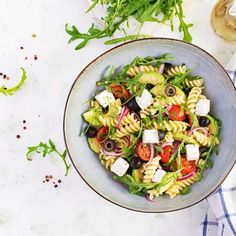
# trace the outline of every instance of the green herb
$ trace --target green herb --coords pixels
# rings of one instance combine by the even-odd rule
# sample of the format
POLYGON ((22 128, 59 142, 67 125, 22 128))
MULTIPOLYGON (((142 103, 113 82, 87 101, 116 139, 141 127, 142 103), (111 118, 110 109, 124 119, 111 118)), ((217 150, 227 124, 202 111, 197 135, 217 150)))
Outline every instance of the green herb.
POLYGON ((1 93, 7 96, 10 96, 14 94, 14 92, 16 92, 21 88, 24 83, 24 82, 27 78, 27 75, 25 70, 23 69, 25 68, 21 68, 22 72, 22 74, 21 81, 15 86, 11 88, 7 88, 4 84, 1 88, 0 86, 0 93, 1 93))
POLYGON ((200 168, 199 175, 199 179, 200 181, 203 175, 204 170, 208 168, 212 168, 213 166, 213 162, 211 158, 211 155, 213 151, 214 151, 216 147, 215 146, 215 138, 213 138, 209 149, 207 152, 206 157, 202 165, 198 166, 200 168))
POLYGON ((156 151, 156 152, 161 153, 163 153, 164 150, 162 150, 164 149, 159 146, 155 145, 154 147, 156 151))
POLYGON ((175 181, 178 175, 179 171, 175 171, 177 172, 168 173, 163 177, 160 183, 137 183, 134 178, 130 175, 126 174, 125 175, 120 177, 118 176, 113 176, 113 180, 114 179, 128 186, 129 188, 130 193, 135 194, 143 193, 147 191, 148 190, 155 188, 159 190, 163 187, 170 183, 175 181))
POLYGON ((142 73, 140 73, 131 78, 128 78, 127 72, 131 67, 136 66, 147 65, 160 66, 161 64, 174 59, 171 55, 167 54, 164 54, 157 57, 144 57, 146 58, 141 57, 137 57, 129 64, 124 67, 120 72, 116 71, 114 67, 111 67, 111 68, 107 76, 102 80, 96 82, 97 87, 98 86, 104 86, 109 89, 109 86, 114 83, 121 84, 123 84, 133 93, 137 92, 136 89, 146 85, 139 83, 139 79, 142 75, 142 73))
POLYGON ((175 58, 169 54, 162 54, 161 56, 157 57, 153 57, 149 56, 144 58, 142 57, 136 57, 130 65, 130 66, 137 65, 135 66, 148 65, 152 65, 157 67, 161 65, 162 63, 172 60, 176 59, 175 58))
POLYGON ((191 188, 192 187, 188 186, 184 188, 180 191, 181 196, 182 195, 186 195, 186 194, 190 193, 191 189, 191 188))
POLYGON ((184 16, 182 6, 182 0, 179 1, 177 0, 177 4, 175 6, 176 15, 179 19, 179 31, 183 33, 184 37, 183 38, 184 41, 188 42, 192 42, 192 37, 190 33, 189 32, 189 28, 190 28, 194 25, 192 24, 186 24, 183 19, 184 19, 184 16))
POLYGON ((123 151, 125 156, 128 157, 130 157, 135 151, 135 147, 140 138, 142 134, 143 127, 142 120, 141 122, 140 129, 137 135, 135 135, 136 138, 132 141, 132 145, 129 147, 123 147, 122 151, 123 151))
POLYGON ((79 136, 82 137, 83 136, 87 133, 89 129, 92 125, 90 124, 88 124, 84 129, 83 125, 85 125, 85 123, 83 123, 83 124, 81 128, 79 136))
POLYGON ((45 157, 50 154, 53 153, 57 154, 62 160, 64 164, 65 168, 65 176, 67 175, 70 167, 71 166, 67 164, 66 159, 67 154, 67 150, 66 150, 62 153, 59 152, 56 147, 52 140, 49 139, 48 144, 46 143, 40 142, 39 145, 35 146, 28 147, 28 150, 26 154, 27 159, 31 161, 32 159, 31 154, 35 153, 41 153, 43 157, 45 157))
POLYGON ((172 77, 171 78, 171 83, 176 86, 180 88, 181 89, 185 88, 186 87, 185 82, 186 78, 188 74, 187 72, 183 73, 178 73, 172 77))
POLYGON ((106 42, 103 44, 107 45, 116 44, 131 40, 135 40, 139 38, 144 38, 148 37, 148 35, 142 34, 138 35, 133 35, 125 36, 120 38, 116 38, 111 40, 104 41, 106 42))
POLYGON ((174 154, 172 154, 168 162, 168 165, 172 163, 174 159, 175 160, 177 158, 178 169, 180 168, 181 156, 181 151, 184 147, 185 140, 183 140, 174 154))
POLYGON ((119 38, 110 39, 104 42, 106 44, 113 44, 137 39, 142 38, 151 37, 148 35, 140 34, 140 30, 145 22, 153 22, 165 24, 169 24, 173 32, 174 26, 173 22, 176 15, 179 21, 179 30, 183 35, 183 39, 188 42, 192 42, 192 38, 189 32, 189 28, 192 27, 192 24, 186 24, 184 20, 183 7, 183 0, 115 0, 93 0, 93 3, 87 12, 91 11, 93 9, 98 5, 106 6, 106 15, 100 19, 105 23, 103 28, 96 27, 93 23, 86 33, 81 33, 74 24, 70 28, 67 23, 65 27, 66 32, 70 35, 69 44, 77 39, 80 43, 76 46, 75 50, 78 50, 86 46, 90 40, 95 39, 107 38, 111 38, 115 33, 117 31, 123 32, 123 36, 119 38), (123 27, 125 22, 128 28, 129 26, 129 20, 130 16, 134 18, 141 24, 136 34, 128 35, 123 27))
POLYGON ((108 134, 109 138, 114 139, 116 131, 116 127, 112 126, 109 126, 109 136, 108 134))

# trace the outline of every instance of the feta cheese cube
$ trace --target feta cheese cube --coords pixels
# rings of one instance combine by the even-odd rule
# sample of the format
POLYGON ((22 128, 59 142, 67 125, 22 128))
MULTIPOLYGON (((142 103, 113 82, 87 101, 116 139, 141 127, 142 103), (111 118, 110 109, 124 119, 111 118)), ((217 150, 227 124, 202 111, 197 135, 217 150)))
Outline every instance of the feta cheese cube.
POLYGON ((158 130, 153 129, 151 130, 144 130, 143 133, 142 139, 143 143, 159 143, 159 141, 158 130))
POLYGON ((200 155, 199 150, 199 146, 194 144, 188 144, 184 147, 186 147, 186 157, 188 161, 194 161, 198 160, 200 155))
POLYGON ((162 179, 166 173, 167 172, 161 169, 157 169, 157 171, 155 173, 153 179, 152 177, 152 181, 156 183, 160 183, 162 179))
POLYGON ((142 93, 141 97, 137 96, 135 98, 138 105, 142 110, 145 109, 151 105, 154 101, 152 96, 151 93, 149 93, 147 89, 144 89, 142 93))
POLYGON ((125 174, 129 167, 129 163, 125 160, 122 158, 118 158, 113 164, 111 167, 111 171, 118 175, 119 176, 123 176, 125 174))
POLYGON ((210 100, 208 99, 201 99, 197 102, 195 111, 196 115, 200 116, 204 116, 208 114, 210 110, 210 100))
POLYGON ((101 106, 105 108, 106 107, 107 107, 109 103, 111 103, 115 101, 115 99, 112 93, 111 93, 106 90, 103 91, 97 95, 96 94, 95 98, 101 106))

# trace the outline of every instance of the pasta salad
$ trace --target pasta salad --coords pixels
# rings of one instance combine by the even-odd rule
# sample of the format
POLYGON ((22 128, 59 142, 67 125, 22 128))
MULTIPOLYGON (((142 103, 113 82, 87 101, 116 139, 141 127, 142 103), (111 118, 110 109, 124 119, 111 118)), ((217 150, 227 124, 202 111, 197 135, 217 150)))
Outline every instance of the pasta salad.
POLYGON ((219 136, 220 122, 210 112, 210 99, 203 95, 204 81, 200 76, 193 76, 190 69, 185 64, 177 65, 170 63, 175 59, 166 54, 158 57, 135 58, 130 64, 126 65, 119 71, 112 68, 106 77, 96 83, 99 90, 89 101, 89 109, 83 113, 83 118, 88 124, 84 132, 88 140, 89 146, 98 156, 100 162, 106 169, 114 174, 113 178, 127 186, 130 193, 145 196, 148 200, 152 200, 162 195, 166 194, 173 198, 179 194, 185 194, 189 193, 191 185, 201 180, 204 170, 213 166, 211 156, 213 152, 217 153, 217 147, 220 142, 219 136))

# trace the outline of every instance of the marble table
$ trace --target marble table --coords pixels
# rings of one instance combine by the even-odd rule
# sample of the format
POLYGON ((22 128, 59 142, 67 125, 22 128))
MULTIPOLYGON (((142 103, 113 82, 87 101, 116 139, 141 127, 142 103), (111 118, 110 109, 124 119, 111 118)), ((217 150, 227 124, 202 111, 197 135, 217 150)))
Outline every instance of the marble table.
MULTIPOLYGON (((109 48, 103 45, 102 40, 91 42, 88 47, 79 52, 74 51, 74 45, 67 45, 68 37, 65 33, 64 28, 66 22, 79 24, 82 30, 87 29, 93 19, 93 15, 85 15, 84 13, 88 6, 88 2, 81 0, 26 0, 22 1, 14 0, 9 1, 0 0, 0 56, 0 72, 5 73, 12 78, 7 82, 9 85, 17 83, 20 77, 20 67, 24 66, 28 74, 28 79, 25 85, 18 93, 11 97, 6 97, 0 94, 0 107, 1 111, 0 120, 0 236, 31 236, 75 235, 96 236, 147 235, 151 236, 160 235, 198 236, 202 233, 202 222, 208 206, 205 201, 185 210, 166 214, 148 214, 132 212, 118 207, 106 201, 94 193, 81 179, 72 167, 67 177, 63 176, 63 166, 57 158, 42 158, 36 155, 32 162, 27 161, 25 157, 27 146, 35 145, 40 141, 46 141, 50 138, 54 140, 60 150, 64 150, 64 145, 62 133, 62 119, 65 101, 69 90, 75 78, 86 64, 109 48), (53 174, 54 180, 43 184, 44 175, 53 174), (63 180, 58 188, 54 188, 52 182, 59 179, 63 180), (20 135, 21 139, 17 139, 16 135, 20 135), (25 119, 27 124, 22 124, 25 119), (26 131, 22 128, 26 126, 26 131)), ((191 31, 194 39, 193 43, 205 49, 214 56, 224 65, 236 50, 235 46, 225 43, 213 33, 209 21, 210 13, 216 0, 188 0, 185 5, 186 19, 195 24, 191 31)), ((171 32, 168 27, 151 24, 145 24, 143 32, 158 36, 182 38, 177 31, 171 32)), ((6 80, 0 79, 1 84, 6 80)))

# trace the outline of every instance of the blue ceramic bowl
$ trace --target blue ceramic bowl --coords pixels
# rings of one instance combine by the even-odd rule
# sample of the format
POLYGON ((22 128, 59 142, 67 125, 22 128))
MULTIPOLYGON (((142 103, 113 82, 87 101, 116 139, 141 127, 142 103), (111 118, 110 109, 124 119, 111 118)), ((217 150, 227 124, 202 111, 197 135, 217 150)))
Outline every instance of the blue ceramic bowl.
POLYGON ((70 91, 66 104, 64 118, 64 136, 71 160, 75 168, 86 183, 95 191, 100 195, 109 201, 122 207, 133 210, 143 212, 166 212, 173 211, 185 208, 197 203, 205 198, 215 190, 219 186, 229 173, 233 166, 236 160, 235 142, 236 138, 236 92, 232 82, 226 72, 218 62, 210 55, 199 47, 177 40, 161 38, 152 38, 150 39, 139 40, 123 44, 112 49, 103 54, 90 63, 79 75, 76 79, 70 91), (206 88, 204 93, 211 99, 212 109, 212 113, 222 120, 221 141, 219 155, 213 157, 214 161, 214 167, 206 171, 201 182, 194 184, 190 193, 186 195, 178 196, 172 200, 167 196, 160 197, 154 202, 147 201, 144 197, 129 194, 127 190, 121 185, 112 179, 112 175, 101 166, 98 158, 89 148, 85 137, 79 137, 80 129, 82 124, 81 113, 87 109, 87 105, 82 103, 91 97, 96 90, 95 82, 101 79, 104 72, 111 65, 117 68, 129 63, 137 56, 157 56, 165 53, 170 53, 176 58, 175 63, 180 64, 184 63, 190 68, 194 68, 194 74, 202 76, 204 79, 206 88))

